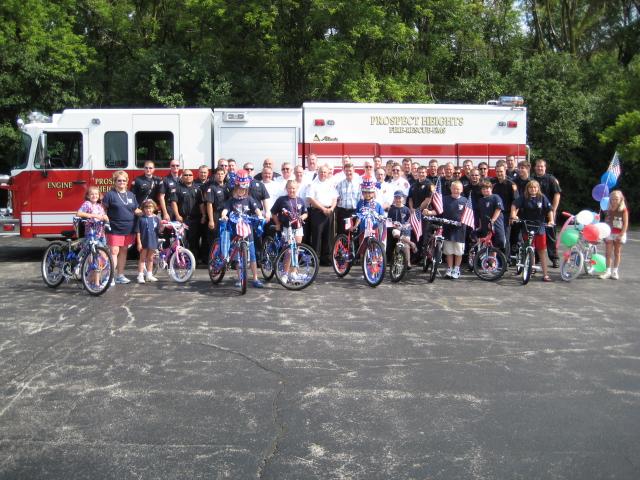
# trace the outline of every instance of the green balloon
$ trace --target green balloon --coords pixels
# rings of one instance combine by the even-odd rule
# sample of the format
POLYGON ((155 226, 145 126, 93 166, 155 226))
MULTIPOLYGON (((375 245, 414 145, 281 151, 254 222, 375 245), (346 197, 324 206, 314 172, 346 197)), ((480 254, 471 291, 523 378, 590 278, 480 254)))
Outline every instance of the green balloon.
POLYGON ((606 260, 604 256, 600 254, 594 254, 591 259, 595 262, 594 267, 594 271, 597 273, 602 273, 606 271, 606 260))
POLYGON ((561 242, 564 246, 569 248, 577 244, 580 235, 578 230, 573 228, 567 228, 562 234, 561 238, 561 242))

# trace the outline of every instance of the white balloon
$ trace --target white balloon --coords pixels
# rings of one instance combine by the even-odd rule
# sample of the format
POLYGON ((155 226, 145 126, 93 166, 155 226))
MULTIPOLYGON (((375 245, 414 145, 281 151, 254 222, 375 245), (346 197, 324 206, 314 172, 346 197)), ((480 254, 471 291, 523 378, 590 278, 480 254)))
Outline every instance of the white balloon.
POLYGON ((597 229, 598 227, 600 241, 610 236, 611 232, 611 228, 610 227, 607 223, 601 222, 596 224, 597 229))
POLYGON ((577 214, 575 219, 578 224, 587 225, 588 225, 594 222, 595 216, 594 212, 592 212, 588 210, 585 210, 581 211, 577 214))

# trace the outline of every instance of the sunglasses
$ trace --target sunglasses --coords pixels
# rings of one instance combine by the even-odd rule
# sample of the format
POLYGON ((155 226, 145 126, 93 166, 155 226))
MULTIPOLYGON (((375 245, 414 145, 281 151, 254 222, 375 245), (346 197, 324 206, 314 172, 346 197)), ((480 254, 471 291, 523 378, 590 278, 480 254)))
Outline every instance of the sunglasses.
POLYGON ((176 167, 180 167, 180 165, 178 164, 171 164, 170 167, 172 168, 176 167))
POLYGON ((192 174, 183 174, 183 176, 185 176, 190 177, 188 176, 192 177, 194 175, 192 174))
POLYGON ((144 167, 145 170, 154 170, 154 167, 144 167))
POLYGON ((253 167, 249 168, 249 167, 244 168, 249 171, 253 171, 255 169, 253 167))
POLYGON ((117 179, 116 182, 118 183, 127 182, 127 180, 125 179, 117 179))

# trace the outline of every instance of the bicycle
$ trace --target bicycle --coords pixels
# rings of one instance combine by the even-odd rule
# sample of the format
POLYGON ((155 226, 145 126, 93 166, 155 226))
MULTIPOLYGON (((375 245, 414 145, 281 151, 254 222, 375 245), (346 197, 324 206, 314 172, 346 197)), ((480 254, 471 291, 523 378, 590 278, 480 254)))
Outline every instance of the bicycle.
POLYGON ((375 287, 381 283, 384 277, 386 264, 385 251, 382 241, 386 232, 386 217, 378 214, 369 208, 348 219, 348 234, 339 234, 334 241, 332 260, 333 267, 338 277, 344 277, 349 271, 356 258, 361 257, 364 279, 369 286, 375 287), (352 218, 358 218, 365 226, 364 232, 358 235, 359 246, 356 252, 352 232, 352 218))
POLYGON ((534 237, 537 234, 541 227, 547 225, 537 221, 523 220, 514 220, 514 223, 519 223, 524 225, 526 234, 518 244, 518 250, 516 256, 516 274, 521 275, 521 280, 523 285, 527 284, 531 278, 531 277, 535 268, 535 250, 533 246, 534 237))
POLYGON ((563 232, 570 228, 576 229, 579 233, 578 241, 575 245, 571 246, 569 250, 564 252, 560 261, 560 275, 562 280, 567 281, 571 281, 576 278, 583 272, 592 276, 595 272, 595 262, 593 258, 597 253, 597 245, 587 241, 576 227, 575 220, 575 216, 567 212, 561 212, 567 219, 564 224, 558 237, 559 242, 563 232))
POLYGON ((109 225, 102 221, 81 219, 75 216, 74 220, 77 230, 63 231, 62 235, 66 238, 65 242, 57 241, 52 243, 45 251, 41 265, 41 271, 44 282, 49 288, 57 288, 64 280, 69 281, 73 278, 81 280, 84 288, 90 295, 97 296, 101 295, 108 290, 114 277, 114 267, 112 258, 108 249, 99 242, 96 236, 96 226, 103 225, 107 230, 109 225), (85 224, 85 236, 75 240, 71 238, 77 235, 80 224, 85 224))
POLYGON ((305 244, 298 244, 294 235, 293 227, 287 229, 287 233, 285 246, 280 251, 274 264, 276 278, 281 285, 290 290, 302 290, 311 284, 316 278, 319 268, 319 263, 317 255, 313 248, 305 244))
POLYGON ((499 249, 493 246, 492 240, 494 235, 493 224, 489 221, 489 228, 486 236, 478 238, 476 242, 469 250, 468 263, 478 277, 483 280, 488 281, 495 281, 502 278, 507 268, 507 259, 504 253, 499 249))
POLYGON ((216 285, 222 280, 228 268, 235 267, 239 279, 236 284, 240 294, 245 294, 247 287, 247 269, 249 261, 249 242, 248 238, 251 234, 251 225, 264 225, 264 220, 255 216, 231 212, 227 221, 220 219, 220 238, 216 239, 212 245, 209 255, 208 270, 211 282, 216 285), (233 228, 231 224, 236 224, 235 233, 233 228))
MULTIPOLYGON (((409 260, 405 252, 406 245, 402 238, 405 235, 401 235, 398 239, 393 251, 389 269, 391 281, 395 283, 401 281, 409 269, 408 264, 409 260)), ((402 231, 407 231, 411 228, 409 223, 403 224, 399 222, 394 222, 392 227, 402 231)))
POLYGON ((427 278, 429 283, 433 283, 437 275, 439 266, 442 262, 442 253, 444 241, 443 231, 444 225, 461 226, 460 222, 439 217, 431 216, 424 216, 423 218, 435 225, 435 229, 428 240, 425 249, 423 260, 423 271, 427 273, 427 278))
POLYGON ((275 264, 279 254, 286 245, 286 241, 283 238, 281 232, 275 232, 274 236, 268 235, 264 237, 262 247, 262 257, 260 267, 263 277, 265 281, 270 281, 276 273, 275 264))
POLYGON ((154 252, 152 272, 154 276, 160 269, 168 271, 168 275, 175 281, 182 284, 192 278, 196 265, 195 257, 192 252, 183 245, 185 232, 188 227, 184 223, 176 221, 163 223, 164 229, 170 235, 168 239, 164 238, 159 238, 159 249, 154 252))

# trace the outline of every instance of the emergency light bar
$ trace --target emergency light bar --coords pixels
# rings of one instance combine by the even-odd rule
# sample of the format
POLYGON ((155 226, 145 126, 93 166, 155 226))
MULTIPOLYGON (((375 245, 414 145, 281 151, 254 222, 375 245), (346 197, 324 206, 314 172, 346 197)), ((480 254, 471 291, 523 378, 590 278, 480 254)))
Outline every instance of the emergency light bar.
POLYGON ((246 112, 226 112, 224 115, 224 119, 225 121, 234 122, 243 122, 247 121, 247 116, 246 112))
POLYGON ((502 106, 513 106, 517 107, 522 106, 524 105, 524 101, 523 97, 519 96, 502 96, 500 97, 499 98, 499 105, 502 106))

